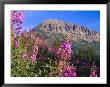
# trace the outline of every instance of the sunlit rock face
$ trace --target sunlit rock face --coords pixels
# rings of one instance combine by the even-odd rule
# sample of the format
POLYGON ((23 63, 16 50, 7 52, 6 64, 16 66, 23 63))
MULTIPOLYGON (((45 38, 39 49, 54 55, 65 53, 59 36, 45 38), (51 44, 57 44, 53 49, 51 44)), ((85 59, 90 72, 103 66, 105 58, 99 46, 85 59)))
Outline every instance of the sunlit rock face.
POLYGON ((85 26, 81 26, 77 24, 67 23, 61 20, 53 19, 49 19, 44 21, 43 22, 34 28, 33 31, 41 31, 45 33, 45 34, 49 36, 50 34, 50 38, 52 36, 54 36, 54 34, 57 36, 61 35, 60 34, 64 36, 67 34, 69 34, 72 38, 73 41, 77 41, 84 40, 89 42, 96 41, 94 42, 99 42, 100 40, 100 34, 98 32, 94 31, 93 31, 89 29, 85 26))

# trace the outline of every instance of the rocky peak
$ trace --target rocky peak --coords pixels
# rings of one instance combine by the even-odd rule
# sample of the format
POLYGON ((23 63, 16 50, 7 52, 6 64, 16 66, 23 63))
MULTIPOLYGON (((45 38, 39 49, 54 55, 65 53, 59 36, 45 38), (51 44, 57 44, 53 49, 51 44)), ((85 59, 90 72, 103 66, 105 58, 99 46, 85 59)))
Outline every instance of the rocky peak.
POLYGON ((69 33, 71 36, 72 38, 73 36, 74 40, 80 40, 78 39, 82 40, 85 40, 90 42, 94 41, 98 41, 99 43, 100 39, 100 34, 98 32, 94 31, 93 31, 89 29, 85 26, 81 26, 76 24, 68 23, 61 20, 53 19, 49 19, 47 20, 46 20, 37 26, 37 29, 39 29, 45 32, 46 33, 55 32, 53 33, 60 34, 58 33, 64 34, 69 33))

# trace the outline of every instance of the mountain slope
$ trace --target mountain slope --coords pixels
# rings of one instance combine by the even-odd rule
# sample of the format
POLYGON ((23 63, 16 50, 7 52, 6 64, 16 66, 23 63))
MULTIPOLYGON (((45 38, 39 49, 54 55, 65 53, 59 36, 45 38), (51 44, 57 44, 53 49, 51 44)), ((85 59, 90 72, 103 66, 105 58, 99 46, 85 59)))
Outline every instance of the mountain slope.
POLYGON ((34 30, 40 31, 44 31, 42 32, 50 34, 50 32, 53 34, 59 34, 57 35, 62 34, 64 35, 68 33, 73 38, 71 39, 75 41, 79 40, 83 40, 91 42, 94 41, 99 42, 100 40, 100 34, 98 32, 90 30, 86 27, 82 26, 81 26, 74 24, 67 23, 63 21, 54 19, 49 19, 45 21, 34 28, 34 30))
POLYGON ((66 39, 64 38, 68 39, 68 35, 71 40, 73 45, 77 47, 76 48, 83 49, 87 50, 86 49, 91 46, 94 47, 95 50, 98 55, 100 54, 100 34, 98 32, 94 31, 91 30, 84 26, 82 26, 75 24, 67 23, 61 20, 54 19, 50 19, 46 20, 34 28, 33 27, 33 32, 36 32, 40 34, 40 36, 48 41, 51 46, 53 46, 53 44, 57 37, 60 41, 66 39))

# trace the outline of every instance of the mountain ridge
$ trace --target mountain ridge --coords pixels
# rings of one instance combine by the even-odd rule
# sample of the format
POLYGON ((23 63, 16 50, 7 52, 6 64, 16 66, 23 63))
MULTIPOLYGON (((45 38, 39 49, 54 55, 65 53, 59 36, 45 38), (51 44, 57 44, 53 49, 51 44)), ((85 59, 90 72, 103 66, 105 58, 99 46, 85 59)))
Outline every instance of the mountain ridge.
POLYGON ((60 21, 55 19, 56 20, 50 19, 52 20, 48 19, 50 20, 46 20, 41 23, 32 29, 32 30, 34 33, 38 33, 42 38, 48 42, 49 47, 54 47, 54 43, 55 45, 56 41, 59 42, 66 40, 64 39, 69 40, 71 40, 72 46, 73 51, 74 49, 74 53, 76 49, 81 49, 86 50, 90 47, 93 47, 95 51, 96 56, 97 55, 100 55, 100 33, 97 33, 99 32, 89 30, 88 28, 84 26, 80 26, 76 24, 73 24, 65 22, 61 20, 60 21), (71 26, 73 27, 70 27, 71 26))
POLYGON ((69 34, 71 36, 72 40, 76 41, 79 40, 84 40, 90 42, 94 41, 99 42, 100 40, 100 33, 97 32, 93 30, 88 29, 86 26, 81 26, 77 24, 68 23, 61 20, 53 19, 48 19, 44 21, 40 24, 34 28, 32 29, 35 31, 41 30, 42 31, 45 33, 51 33, 49 32, 57 34, 64 34, 62 35, 69 34))

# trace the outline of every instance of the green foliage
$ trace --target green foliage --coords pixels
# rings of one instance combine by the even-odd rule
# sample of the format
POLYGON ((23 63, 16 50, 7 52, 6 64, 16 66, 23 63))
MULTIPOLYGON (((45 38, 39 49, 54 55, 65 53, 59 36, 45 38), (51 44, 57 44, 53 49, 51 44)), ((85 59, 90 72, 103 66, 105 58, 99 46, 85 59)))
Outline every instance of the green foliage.
POLYGON ((89 46, 86 50, 82 48, 76 48, 73 54, 75 57, 84 58, 88 59, 90 62, 96 61, 100 61, 99 56, 97 54, 96 56, 95 49, 93 46, 89 46))
POLYGON ((57 67, 56 63, 55 65, 56 61, 55 59, 53 62, 53 58, 49 57, 45 57, 47 58, 40 58, 38 61, 40 62, 37 62, 36 67, 36 72, 38 77, 46 77, 51 76, 52 73, 53 75, 56 76, 56 75, 55 71, 56 73, 57 67), (52 72, 53 72, 55 73, 53 74, 52 72))
POLYGON ((56 76, 56 72, 55 74, 57 67, 57 61, 56 56, 52 53, 47 51, 47 49, 40 47, 39 50, 39 55, 38 53, 39 59, 37 60, 36 67, 36 72, 38 77, 46 77, 51 76, 52 73, 52 76, 56 76), (54 73, 53 74, 53 72, 54 72, 54 73))
POLYGON ((34 77, 35 75, 34 70, 35 72, 34 67, 35 69, 35 64, 34 64, 30 61, 25 61, 18 57, 17 58, 13 58, 11 62, 12 62, 11 67, 11 76, 14 77, 34 77))
POLYGON ((77 71, 76 71, 78 76, 83 77, 88 76, 89 78, 90 72, 90 68, 87 68, 80 64, 78 65, 77 66, 77 71))
POLYGON ((95 53, 94 52, 94 48, 93 47, 89 47, 87 51, 86 50, 88 60, 90 61, 94 61, 95 53))
MULTIPOLYGON (((18 37, 19 42, 20 40, 20 45, 16 48, 15 49, 14 45, 12 41, 11 48, 11 76, 14 77, 57 77, 58 75, 58 57, 54 54, 56 53, 50 52, 48 50, 48 45, 47 47, 43 46, 38 46, 38 52, 37 59, 34 63, 30 60, 24 60, 22 57, 22 54, 26 52, 30 52, 30 54, 33 48, 32 47, 34 44, 36 42, 30 39, 30 35, 28 32, 26 37, 26 35, 18 37), (29 43, 27 47, 26 44, 28 43, 29 43)), ((72 44, 72 51, 73 53, 72 57, 76 57, 77 59, 77 57, 81 59, 85 59, 84 58, 88 60, 92 63, 94 60, 95 62, 95 64, 100 67, 99 64, 100 66, 100 59, 99 55, 96 55, 95 52, 95 48, 94 46, 90 46, 90 45, 85 49, 83 46, 81 49, 81 46, 76 44, 72 44)), ((80 75, 81 77, 85 76, 89 76, 90 72, 90 68, 86 68, 82 65, 80 64, 78 65, 78 64, 76 65, 77 69, 76 71, 79 77, 80 75)), ((57 37, 55 38, 54 39, 52 45, 55 48, 59 48, 61 41, 61 39, 57 37)), ((28 59, 28 57, 26 58, 28 59)), ((74 63, 73 64, 74 66, 74 63)))
POLYGON ((51 73, 53 77, 54 76, 56 76, 56 72, 55 74, 57 68, 57 64, 56 64, 57 62, 55 58, 55 55, 51 53, 47 53, 47 50, 46 50, 42 48, 40 49, 42 50, 39 50, 40 55, 38 59, 37 59, 35 63, 30 62, 32 61, 23 60, 20 56, 19 54, 15 54, 15 57, 12 59, 11 64, 11 76, 16 77, 36 77, 34 76, 40 77, 44 77, 51 76, 51 73), (55 73, 52 73, 53 71, 55 73))
POLYGON ((30 52, 28 51, 32 51, 33 41, 30 40, 24 37, 20 38, 22 37, 19 37, 21 41, 22 44, 18 45, 20 46, 16 48, 13 47, 15 46, 12 46, 11 51, 11 75, 13 77, 43 77, 52 76, 56 76, 56 72, 55 74, 57 68, 57 64, 56 64, 57 62, 55 58, 57 57, 52 53, 47 51, 48 50, 44 47, 40 47, 39 45, 38 55, 37 59, 38 58, 35 63, 32 63, 32 61, 26 60, 25 61, 22 57, 22 54, 27 51, 30 52), (24 45, 26 44, 27 41, 29 44, 27 48, 24 45), (26 42, 24 42, 25 40, 26 42))
POLYGON ((54 47, 57 48, 60 46, 60 40, 57 36, 57 38, 55 38, 54 43, 54 47))
POLYGON ((28 52, 32 51, 32 48, 33 44, 34 43, 30 42, 27 49, 28 52))

